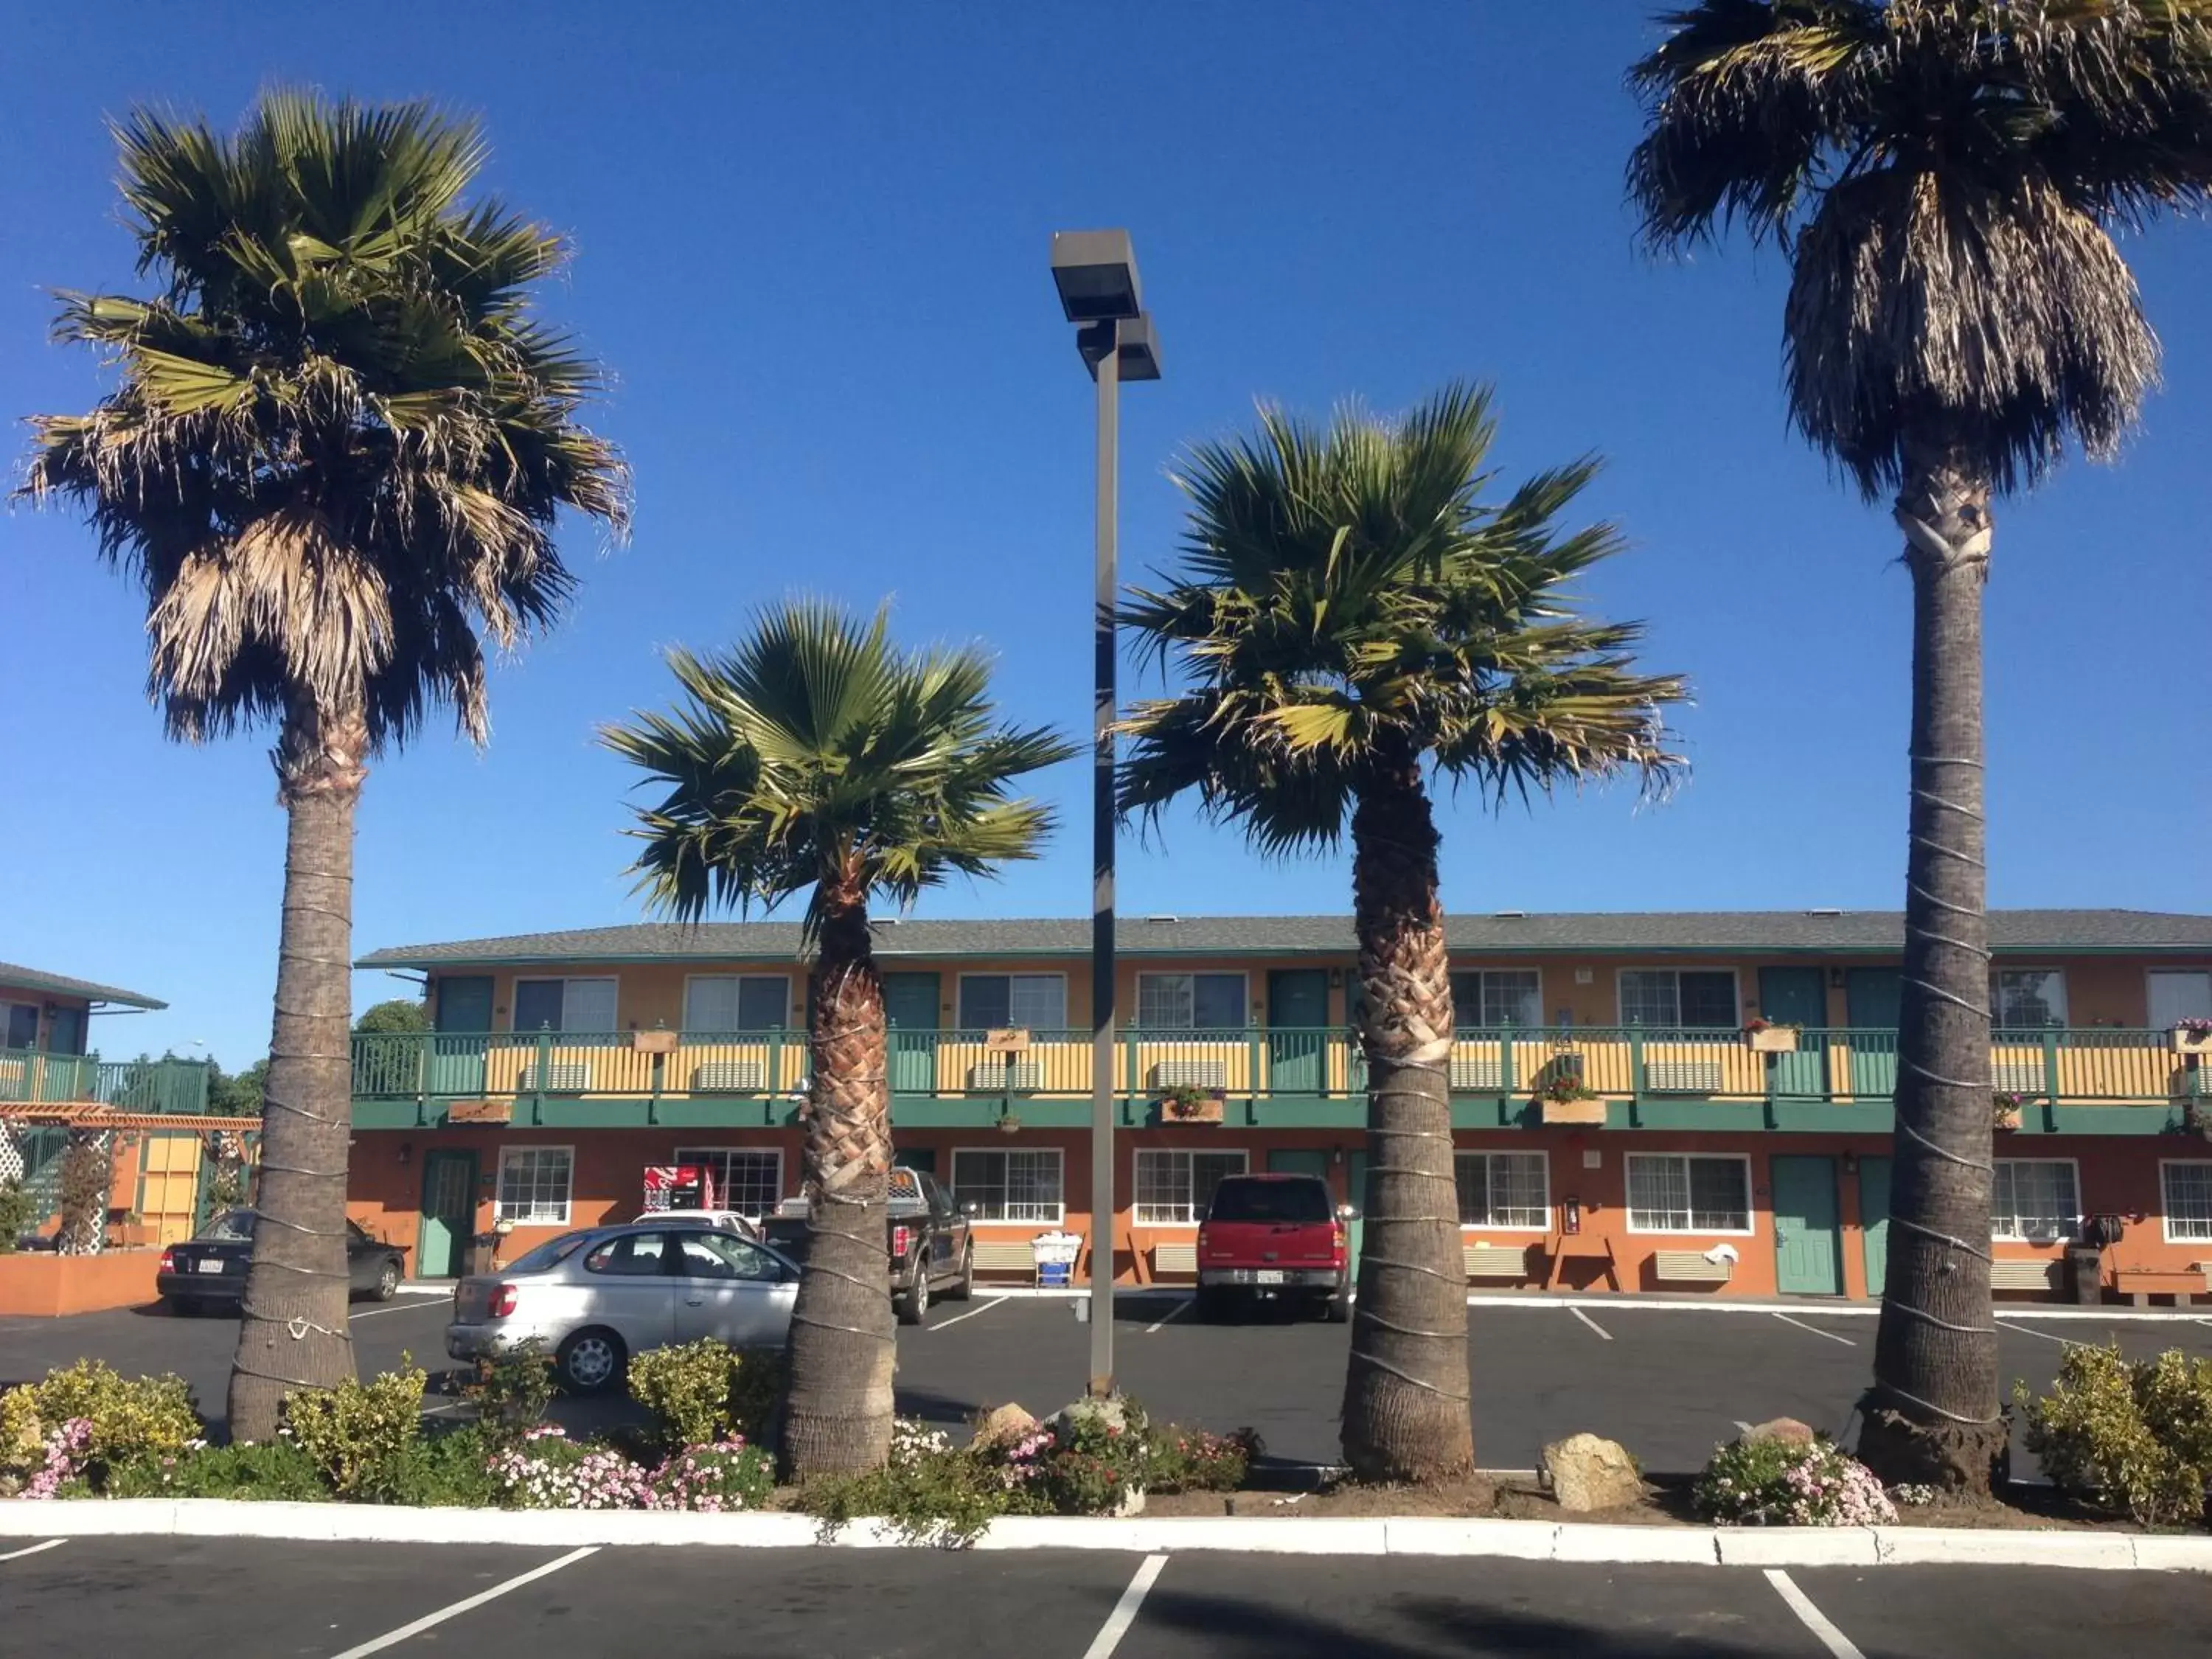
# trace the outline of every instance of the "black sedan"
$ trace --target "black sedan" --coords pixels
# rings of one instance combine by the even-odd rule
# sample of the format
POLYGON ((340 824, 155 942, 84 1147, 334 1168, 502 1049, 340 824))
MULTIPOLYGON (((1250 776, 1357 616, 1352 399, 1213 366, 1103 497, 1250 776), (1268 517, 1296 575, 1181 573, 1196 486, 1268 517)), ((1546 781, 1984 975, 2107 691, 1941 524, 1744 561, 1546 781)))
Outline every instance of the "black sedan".
MULTIPOLYGON (((183 1316, 220 1309, 234 1311, 243 1297, 256 1215, 249 1209, 235 1209, 221 1213, 192 1239, 164 1249, 157 1273, 157 1290, 172 1312, 183 1316)), ((348 1265, 352 1293, 386 1302, 396 1295, 404 1273, 404 1249, 377 1240, 350 1219, 346 1223, 348 1265)))

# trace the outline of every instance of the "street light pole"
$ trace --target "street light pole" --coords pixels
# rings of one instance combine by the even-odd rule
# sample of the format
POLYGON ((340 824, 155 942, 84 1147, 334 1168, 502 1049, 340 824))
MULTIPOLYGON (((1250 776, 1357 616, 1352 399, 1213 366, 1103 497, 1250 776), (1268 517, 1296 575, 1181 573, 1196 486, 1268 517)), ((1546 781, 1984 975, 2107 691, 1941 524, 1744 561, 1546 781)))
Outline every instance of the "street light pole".
POLYGON ((1133 255, 1125 230, 1054 234, 1051 264, 1065 316, 1078 325, 1078 346, 1097 383, 1096 518, 1094 558, 1093 855, 1091 1005, 1093 1026, 1088 1394, 1097 1398, 1112 1394, 1114 1387, 1115 1166, 1114 1139, 1116 1008, 1115 928, 1116 829, 1114 802, 1115 750, 1112 725, 1117 711, 1116 671, 1118 404, 1121 381, 1158 379, 1158 357, 1150 319, 1143 311, 1133 255))
POLYGON ((1114 1390, 1114 1080, 1116 1019, 1115 915, 1116 830, 1114 795, 1115 747, 1111 725, 1117 713, 1118 483, 1119 322, 1109 319, 1088 325, 1084 334, 1102 333, 1095 365, 1097 405, 1096 519, 1094 558, 1093 861, 1091 981, 1092 1016, 1091 1249, 1089 1395, 1109 1396, 1114 1390))

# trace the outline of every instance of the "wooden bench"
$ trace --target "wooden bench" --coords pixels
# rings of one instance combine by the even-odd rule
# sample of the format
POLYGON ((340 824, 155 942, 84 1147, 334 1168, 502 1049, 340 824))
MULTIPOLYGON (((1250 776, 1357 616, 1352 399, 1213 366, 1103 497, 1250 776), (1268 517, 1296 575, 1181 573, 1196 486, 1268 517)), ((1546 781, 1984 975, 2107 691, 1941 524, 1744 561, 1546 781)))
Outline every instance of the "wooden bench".
POLYGON ((1152 1086, 1162 1089, 1175 1088, 1222 1089, 1226 1087, 1226 1066, 1223 1060, 1217 1059, 1190 1059, 1187 1060, 1165 1060, 1156 1062, 1152 1068, 1152 1086))
POLYGON ((1725 1258, 1712 1261, 1701 1252, 1687 1250, 1660 1250, 1653 1256, 1655 1279, 1662 1283, 1688 1283, 1725 1284, 1731 1279, 1735 1263, 1725 1258))
POLYGON ((2039 1097, 2045 1095, 2047 1079, 2044 1062, 2039 1059, 2027 1061, 1995 1061, 1992 1066, 1992 1087, 1995 1093, 2039 1097))
POLYGON ((1182 1243, 1161 1243, 1154 1244, 1152 1251, 1154 1278, 1170 1274, 1194 1276, 1197 1270, 1195 1242, 1182 1243))
POLYGON ((763 1092, 766 1088, 766 1066, 761 1060, 708 1061, 697 1065, 692 1073, 691 1090, 699 1093, 748 1094, 763 1092))
POLYGON ((545 1067, 546 1081, 538 1082, 538 1067, 534 1061, 524 1069, 520 1085, 521 1091, 579 1093, 588 1091, 591 1086, 591 1067, 588 1062, 554 1062, 545 1067))
POLYGON ((1651 1061, 1645 1065, 1644 1087, 1647 1093, 1701 1096, 1721 1093, 1724 1086, 1724 1069, 1718 1060, 1651 1061))
POLYGON ((1453 1093, 1492 1093, 1501 1091, 1503 1087, 1503 1069, 1500 1060, 1495 1058, 1455 1057, 1450 1061, 1449 1088, 1453 1093))
POLYGON ((966 1086, 970 1092, 1034 1092, 1042 1086, 1042 1064, 1036 1060, 987 1062, 970 1066, 966 1086))
POLYGON ((2208 1285, 2203 1263, 2187 1269, 2166 1269, 2118 1268, 2113 1276, 2116 1290, 2130 1297, 2134 1306, 2147 1307, 2153 1295, 2171 1294, 2175 1307, 2191 1306, 2194 1296, 2206 1292, 2208 1285))
POLYGON ((2057 1289, 2059 1262, 2049 1260, 1997 1260, 1991 1266, 1991 1287, 1993 1291, 2050 1291, 2057 1289))
POLYGON ((1002 1241, 975 1239, 971 1246, 974 1267, 980 1273, 1011 1273, 1028 1275, 1034 1283, 1036 1274, 1036 1261, 1031 1245, 1027 1241, 1002 1241))
POLYGON ((1488 1278, 1526 1279, 1529 1276, 1527 1246, 1515 1247, 1471 1242, 1464 1246, 1465 1271, 1468 1279, 1488 1278))

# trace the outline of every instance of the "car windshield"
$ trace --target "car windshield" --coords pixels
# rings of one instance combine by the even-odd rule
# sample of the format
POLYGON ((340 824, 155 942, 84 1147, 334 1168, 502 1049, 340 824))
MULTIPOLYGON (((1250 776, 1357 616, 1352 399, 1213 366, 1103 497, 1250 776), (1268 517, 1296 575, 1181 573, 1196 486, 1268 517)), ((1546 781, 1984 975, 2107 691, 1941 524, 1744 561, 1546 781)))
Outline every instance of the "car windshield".
POLYGON ((763 1224, 763 1236, 781 1255, 796 1264, 804 1264, 810 1240, 809 1218, 801 1217, 770 1217, 763 1224))
POLYGON ((506 1271, 524 1273, 544 1272, 559 1264, 575 1250, 589 1235, 583 1231, 575 1231, 558 1237, 538 1246, 514 1261, 506 1271))
POLYGON ((1329 1221, 1334 1214, 1326 1187, 1317 1181, 1266 1181, 1227 1179, 1217 1188, 1208 1216, 1210 1221, 1240 1223, 1311 1223, 1329 1221))
POLYGON ((237 1209, 223 1212, 211 1222, 202 1237, 210 1240, 230 1242, 249 1242, 252 1239, 255 1212, 249 1209, 237 1209))

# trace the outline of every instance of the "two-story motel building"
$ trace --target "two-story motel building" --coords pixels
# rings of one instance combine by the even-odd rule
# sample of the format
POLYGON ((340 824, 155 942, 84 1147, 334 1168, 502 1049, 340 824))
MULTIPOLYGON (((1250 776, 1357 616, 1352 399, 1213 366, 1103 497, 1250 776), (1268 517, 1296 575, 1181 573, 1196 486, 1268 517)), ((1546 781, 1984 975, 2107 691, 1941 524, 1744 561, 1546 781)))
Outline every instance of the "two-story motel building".
MULTIPOLYGON (((1459 1027, 1449 1066, 1462 1222, 1472 1285, 1860 1297, 1880 1292, 1885 1255, 1902 921, 1894 913, 1810 912, 1457 915, 1448 921, 1459 1027)), ((562 1229, 637 1214, 648 1166, 703 1165, 730 1206, 758 1212, 799 1191, 807 979, 794 924, 632 925, 376 951, 359 965, 425 975, 434 1034, 356 1038, 351 1210, 434 1278, 458 1271, 466 1236, 510 1221, 509 1255, 562 1229)), ((1997 1282, 2013 1294, 2073 1295, 2060 1258, 2089 1218, 2120 1218, 2102 1270, 2108 1295, 2212 1263, 2212 1148, 2197 1108, 2212 1091, 2186 1021, 2212 1018, 2212 916, 2088 909, 1993 912, 1994 1091, 2019 1098, 2017 1128, 1994 1127, 1997 1282)), ((1188 1282, 1194 1233, 1214 1181, 1237 1170, 1316 1171, 1356 1205, 1369 1152, 1353 1009, 1357 951, 1348 917, 1154 917, 1121 924, 1112 1272, 1122 1283, 1188 1282), (1200 1091, 1194 1121, 1166 1121, 1173 1088, 1200 1091)), ((1037 1232, 1066 1229, 1091 1242, 1088 921, 1042 920, 884 923, 876 934, 890 1021, 890 1105, 900 1161, 931 1169, 976 1210, 988 1264, 1011 1270, 1037 1232)))

